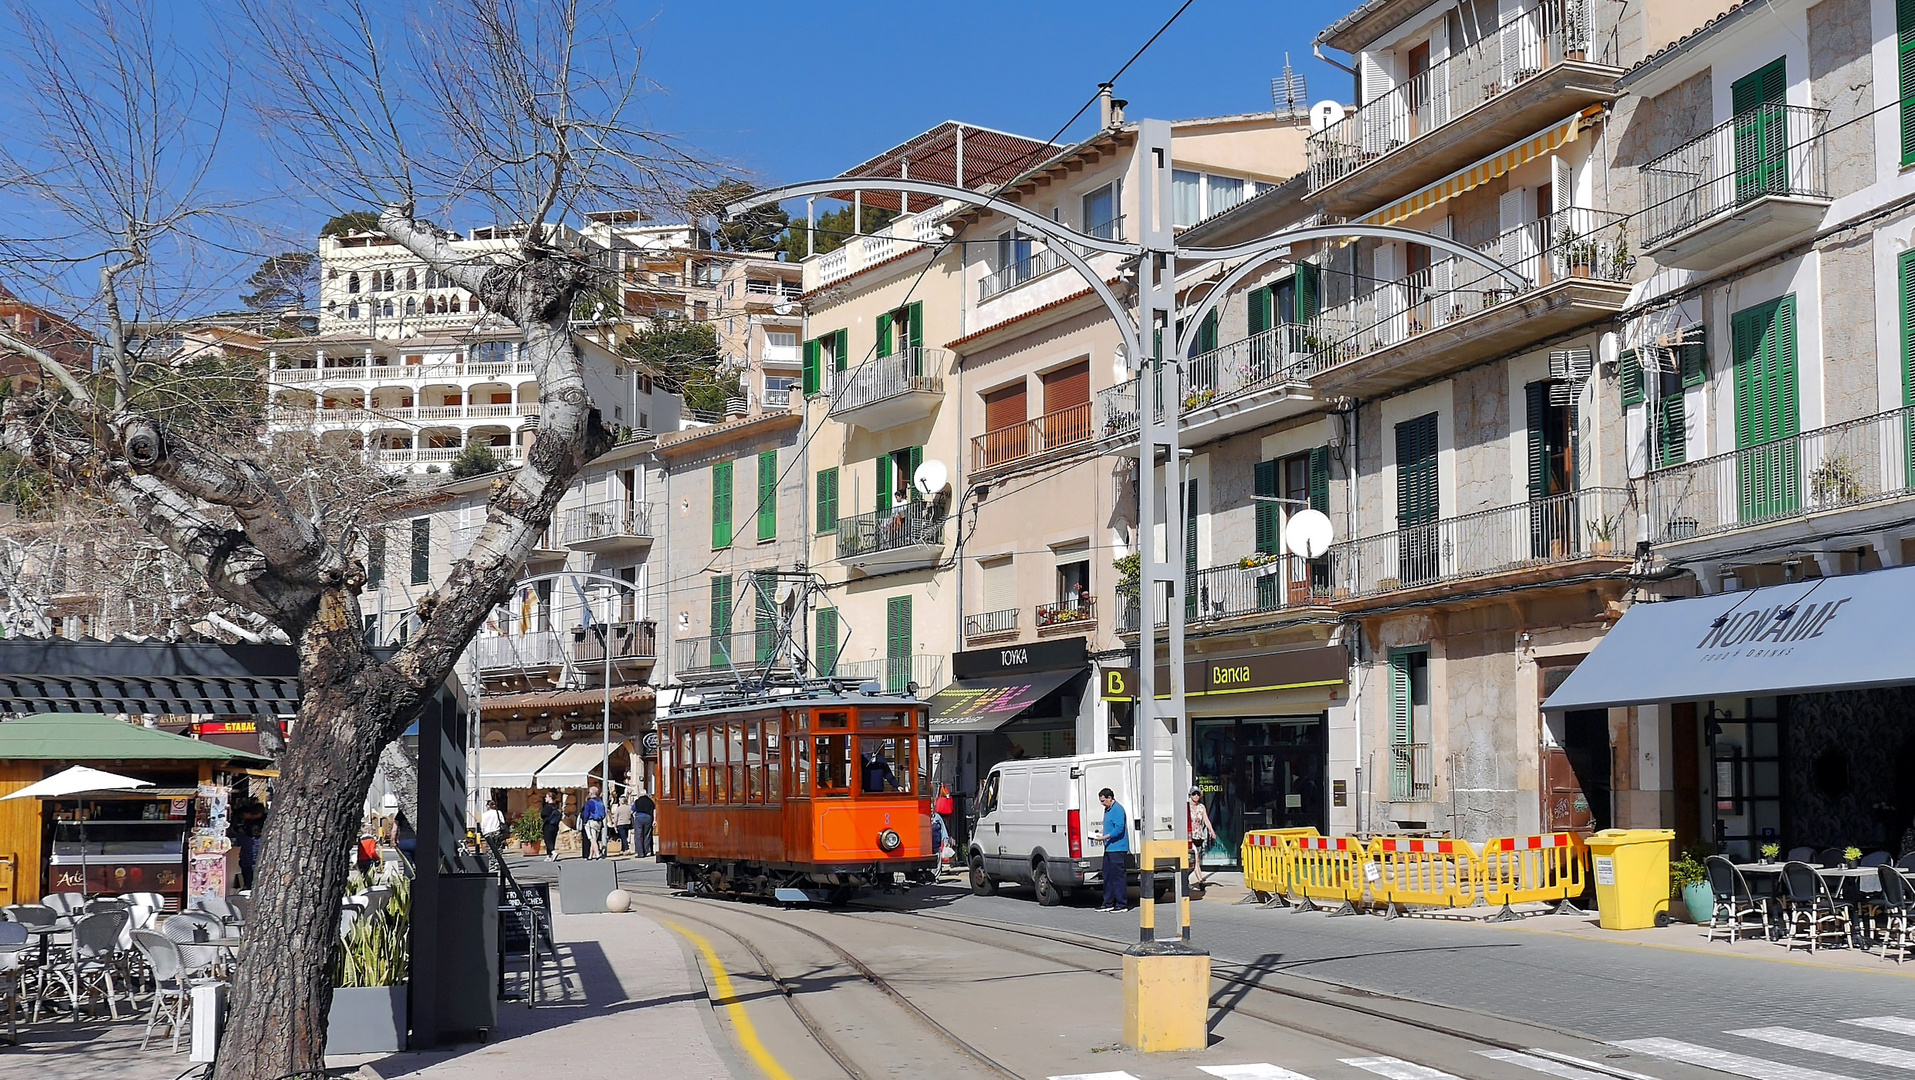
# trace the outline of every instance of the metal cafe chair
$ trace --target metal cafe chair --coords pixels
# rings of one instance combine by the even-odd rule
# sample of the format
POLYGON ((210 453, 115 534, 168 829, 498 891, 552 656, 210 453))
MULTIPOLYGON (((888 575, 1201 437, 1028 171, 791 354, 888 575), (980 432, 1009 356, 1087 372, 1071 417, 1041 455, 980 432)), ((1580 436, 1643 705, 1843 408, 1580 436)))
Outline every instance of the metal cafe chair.
POLYGON ((223 949, 213 946, 192 944, 196 941, 216 940, 224 936, 224 927, 217 919, 205 913, 189 911, 179 913, 167 919, 161 926, 162 935, 176 944, 183 962, 189 974, 196 977, 217 969, 225 958, 223 949))
POLYGON ((183 960, 179 946, 163 934, 148 930, 134 931, 136 944, 144 955, 154 976, 154 992, 141 1049, 146 1050, 154 1028, 163 1022, 170 1032, 172 1052, 178 1052, 180 1030, 190 1013, 190 995, 193 987, 218 981, 195 977, 183 960))
POLYGON ((1838 903, 1814 866, 1802 861, 1790 861, 1783 867, 1785 936, 1785 947, 1792 948, 1798 943, 1806 943, 1812 953, 1818 948, 1823 938, 1832 936, 1840 940, 1847 940, 1850 929, 1850 911, 1847 905, 1838 903))
POLYGON ((1813 862, 1824 868, 1836 868, 1844 866, 1843 849, 1831 847, 1822 850, 1813 862))
POLYGON ((1706 940, 1714 940, 1719 931, 1732 942, 1745 932, 1760 933, 1765 940, 1769 935, 1769 913, 1766 898, 1755 896, 1744 876, 1727 857, 1712 854, 1705 861, 1708 881, 1713 895, 1712 912, 1706 940))
POLYGON ((1866 855, 1859 861, 1858 866, 1864 868, 1878 867, 1889 864, 1892 858, 1887 851, 1876 851, 1866 855))
POLYGON ((1915 852, 1911 852, 1900 857, 1896 865, 1901 869, 1915 871, 1915 852))
POLYGON ((1816 858, 1816 851, 1811 847, 1805 845, 1792 848, 1787 852, 1786 861, 1794 861, 1813 862, 1816 858))
POLYGON ((1899 870, 1893 867, 1883 866, 1878 871, 1881 892, 1872 904, 1876 914, 1882 921, 1882 959, 1889 959, 1892 953, 1900 952, 1895 957, 1898 963, 1907 958, 1912 945, 1909 933, 1910 917, 1915 914, 1915 890, 1899 870))
POLYGON ((0 922, 0 998, 6 1002, 8 1022, 8 1040, 18 1046, 17 1016, 21 997, 25 992, 27 978, 32 974, 31 957, 28 944, 30 936, 24 923, 10 921, 0 922))

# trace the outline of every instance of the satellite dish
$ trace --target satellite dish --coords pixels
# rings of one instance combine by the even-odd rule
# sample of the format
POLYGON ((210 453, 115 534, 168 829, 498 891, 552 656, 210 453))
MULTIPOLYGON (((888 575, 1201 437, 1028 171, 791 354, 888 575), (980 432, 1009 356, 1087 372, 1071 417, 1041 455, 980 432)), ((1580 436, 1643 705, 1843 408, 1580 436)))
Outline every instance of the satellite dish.
POLYGON ((913 477, 913 485, 920 495, 929 498, 945 490, 948 485, 948 473, 945 465, 938 460, 929 459, 922 462, 916 470, 913 477))
POLYGON ((1612 368, 1619 362, 1620 346, 1618 335, 1612 330, 1601 335, 1598 345, 1598 356, 1605 368, 1612 368))
POLYGON ((1321 131, 1343 118, 1344 106, 1337 101, 1328 99, 1318 102, 1310 107, 1310 127, 1313 132, 1321 131))
POLYGON ((1306 508, 1291 514, 1284 531, 1284 547, 1292 554, 1307 560, 1319 557, 1326 553, 1333 539, 1333 527, 1329 518, 1323 513, 1312 508, 1306 508))

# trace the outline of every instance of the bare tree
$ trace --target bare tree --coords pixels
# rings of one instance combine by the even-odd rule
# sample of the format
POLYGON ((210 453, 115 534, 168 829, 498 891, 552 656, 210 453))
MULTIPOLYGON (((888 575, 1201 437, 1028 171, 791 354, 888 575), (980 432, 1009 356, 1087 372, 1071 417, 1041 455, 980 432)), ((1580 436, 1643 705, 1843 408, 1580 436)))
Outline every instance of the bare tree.
MULTIPOLYGON (((362 803, 381 753, 437 691, 482 621, 504 597, 572 477, 615 439, 590 399, 568 318, 598 269, 572 233, 549 223, 595 207, 657 207, 697 179, 695 163, 634 119, 643 89, 632 55, 606 27, 585 25, 577 1, 543 4, 461 0, 389 29, 373 6, 342 0, 330 9, 292 0, 239 0, 261 113, 295 169, 334 210, 379 206, 378 227, 411 254, 518 326, 541 389, 538 435, 524 465, 497 486, 477 541, 441 587, 417 604, 417 630, 390 660, 373 657, 362 640, 358 595, 365 581, 364 540, 350 511, 303 499, 262 464, 136 408, 121 306, 132 287, 160 280, 156 244, 186 232, 208 201, 180 197, 177 169, 108 170, 109 194, 74 210, 66 179, 20 156, 0 164, 14 185, 79 224, 44 254, 98 267, 98 291, 86 308, 102 323, 102 354, 111 376, 101 394, 31 346, 0 331, 0 344, 39 359, 59 388, 12 398, 0 420, 3 444, 68 483, 89 482, 202 575, 215 594, 265 618, 297 647, 303 694, 293 740, 284 755, 257 875, 255 945, 243 957, 215 1080, 259 1080, 321 1075, 337 912, 362 803), (478 218, 511 227, 515 248, 479 258, 462 252, 432 219, 478 218), (147 205, 177 204, 175 216, 154 218, 147 205)), ((15 13, 36 43, 20 60, 57 95, 106 101, 106 106, 44 109, 33 140, 44 155, 76 143, 101 160, 162 161, 181 152, 169 139, 164 66, 145 59, 163 51, 142 9, 96 0, 87 17, 128 39, 103 68, 75 64, 30 13, 15 13), (100 107, 126 114, 108 126, 100 107)))

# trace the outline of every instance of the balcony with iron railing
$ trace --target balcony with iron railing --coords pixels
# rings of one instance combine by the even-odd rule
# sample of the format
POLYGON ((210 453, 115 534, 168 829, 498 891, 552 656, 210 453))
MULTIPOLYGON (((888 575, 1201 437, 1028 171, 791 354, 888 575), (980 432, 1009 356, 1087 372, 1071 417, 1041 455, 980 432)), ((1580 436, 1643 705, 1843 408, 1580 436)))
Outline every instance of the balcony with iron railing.
POLYGON ((1007 608, 965 616, 964 631, 967 642, 1016 635, 1019 608, 1007 608))
POLYGON ((615 664, 625 661, 650 662, 657 658, 656 624, 651 620, 631 620, 576 627, 571 631, 572 653, 575 662, 581 665, 603 664, 607 656, 603 635, 609 634, 611 642, 611 658, 615 664))
POLYGON ((1334 545, 1329 552, 1332 602, 1339 605, 1386 596, 1396 603, 1407 590, 1428 590, 1437 595, 1450 595, 1473 581, 1486 578, 1552 580, 1574 564, 1598 563, 1627 564, 1632 558, 1636 510, 1630 489, 1598 487, 1572 491, 1511 505, 1433 521, 1334 545))
POLYGON ((893 355, 866 360, 848 371, 837 373, 831 392, 830 417, 872 431, 880 431, 929 416, 943 399, 943 375, 951 356, 944 348, 906 347, 893 355))
POLYGON ((534 631, 518 635, 487 635, 474 638, 471 647, 483 676, 499 676, 511 674, 530 674, 547 675, 551 670, 564 668, 567 662, 565 643, 556 631, 534 631))
POLYGON ((754 629, 723 634, 681 638, 674 642, 674 677, 685 682, 709 682, 730 680, 734 672, 741 674, 789 674, 794 670, 789 649, 778 649, 779 632, 775 629, 754 629))
POLYGON ((1911 432, 1915 430, 1915 407, 1905 407, 1765 442, 1648 473, 1646 485, 1651 540, 1663 554, 1694 558, 1713 547, 1748 548, 1747 530, 1759 529, 1812 539, 1835 532, 1866 532, 1878 519, 1885 526, 1907 516, 1906 499, 1915 495, 1915 456, 1911 456, 1911 432), (1841 529, 1833 530, 1826 516, 1841 512, 1841 529))
POLYGON ((1187 623, 1205 623, 1327 605, 1331 593, 1329 563, 1323 560, 1307 561, 1292 555, 1258 554, 1186 575, 1185 616, 1187 623))
POLYGON ((1594 39, 1591 22, 1593 0, 1541 0, 1507 16, 1498 26, 1308 137, 1306 146, 1308 181, 1312 201, 1328 214, 1355 215, 1411 192, 1586 107, 1615 100, 1621 69, 1598 51, 1613 47, 1594 39))
POLYGON ((1482 357, 1514 351, 1612 316, 1628 299, 1631 259, 1626 215, 1572 207, 1505 231, 1479 250, 1527 279, 1523 287, 1473 261, 1450 256, 1423 270, 1382 284, 1358 298, 1320 312, 1305 325, 1301 344, 1310 357, 1306 366, 1291 365, 1289 378, 1307 382, 1316 395, 1373 398, 1476 364, 1482 357))
POLYGON ((838 562, 870 575, 933 566, 942 556, 946 516, 941 506, 913 499, 888 509, 840 517, 837 525, 836 550, 838 562))
POLYGON ((1017 286, 1047 274, 1066 265, 1063 259, 1053 250, 1046 248, 1034 252, 981 278, 979 289, 979 300, 986 300, 1017 286))
POLYGON ((563 533, 566 546, 578 550, 598 552, 647 547, 651 543, 653 536, 650 505, 633 501, 615 500, 566 511, 563 518, 563 533))
POLYGON ((1713 269, 1764 254, 1812 232, 1819 226, 1830 203, 1826 146, 1827 110, 1765 102, 1639 168, 1644 190, 1642 249, 1661 265, 1692 269, 1713 269))
MULTIPOLYGON (((388 466, 425 466, 435 464, 442 465, 456 459, 463 450, 459 447, 426 447, 416 448, 380 449, 376 451, 378 463, 388 466)), ((525 449, 517 444, 506 446, 488 445, 488 450, 501 465, 516 465, 522 463, 525 449)))
MULTIPOLYGON (((1313 357, 1305 349, 1305 327, 1288 323, 1195 356, 1184 364, 1179 398, 1186 444, 1195 445, 1303 414, 1321 405, 1306 381, 1313 370, 1313 357)), ((1127 440, 1135 437, 1139 419, 1136 401, 1136 379, 1100 391, 1098 405, 1098 437, 1127 440)))
POLYGON ((1034 609, 1034 624, 1039 635, 1068 632, 1089 631, 1096 626, 1095 598, 1087 595, 1064 598, 1052 603, 1036 605, 1034 609))
POLYGON ((1429 801, 1433 796, 1433 755, 1431 746, 1426 743, 1393 743, 1387 747, 1390 761, 1390 797, 1393 801, 1412 802, 1429 801))
POLYGON ((1035 419, 1020 422, 973 437, 973 470, 982 471, 1000 468, 1075 447, 1087 446, 1092 438, 1092 406, 1090 401, 1058 410, 1035 419))
POLYGON ((901 657, 885 657, 854 661, 838 659, 830 671, 820 671, 821 676, 862 683, 876 680, 888 693, 905 693, 909 684, 916 683, 919 697, 927 697, 943 687, 944 656, 920 653, 901 657))

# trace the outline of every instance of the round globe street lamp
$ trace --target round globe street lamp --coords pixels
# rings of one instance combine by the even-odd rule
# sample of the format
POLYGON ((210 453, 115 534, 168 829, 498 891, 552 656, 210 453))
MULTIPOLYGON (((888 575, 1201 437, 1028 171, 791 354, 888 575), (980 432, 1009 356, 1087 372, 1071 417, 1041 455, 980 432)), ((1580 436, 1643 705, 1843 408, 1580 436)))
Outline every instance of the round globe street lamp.
MULTIPOLYGON (((1179 246, 1169 212, 1173 164, 1171 128, 1168 121, 1144 120, 1135 123, 1136 141, 1125 185, 1137 201, 1138 238, 1133 241, 1083 233, 990 193, 898 177, 842 177, 767 189, 726 206, 727 215, 796 198, 874 191, 926 196, 1004 215, 1038 238, 1081 278, 1112 318, 1138 378, 1138 522, 1156 521, 1156 469, 1180 462, 1180 394, 1147 392, 1168 366, 1174 380, 1206 317, 1237 283, 1302 242, 1370 238, 1409 241, 1477 263, 1522 291, 1533 285, 1526 277, 1479 251, 1448 238, 1400 227, 1352 223, 1302 226, 1277 231, 1247 243, 1215 248, 1179 246), (1176 278, 1179 266, 1210 265, 1243 259, 1229 271, 1179 321, 1176 278), (1135 306, 1126 306, 1088 260, 1096 254, 1117 254, 1136 275, 1135 306), (1175 340, 1167 361, 1160 347, 1165 338, 1175 340)), ((1142 827, 1136 852, 1142 872, 1139 942, 1125 955, 1125 1043, 1145 1052, 1204 1049, 1209 955, 1190 944, 1189 911, 1180 873, 1174 875, 1180 933, 1165 940, 1156 936, 1153 871, 1181 868, 1188 857, 1187 816, 1172 812, 1168 837, 1159 826, 1159 799, 1172 808, 1189 781, 1189 763, 1179 744, 1180 718, 1185 714, 1184 605, 1175 599, 1184 567, 1183 529, 1165 529, 1161 552, 1148 527, 1140 527, 1139 628, 1136 701, 1142 827), (1160 701, 1155 692, 1156 624, 1151 608, 1160 606, 1167 630, 1169 694, 1160 701), (1169 736, 1173 792, 1161 797, 1155 775, 1158 739, 1169 736)), ((1320 555, 1328 540, 1304 511, 1293 542, 1320 555)))

